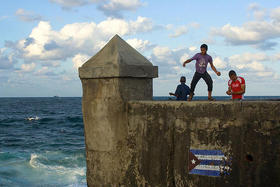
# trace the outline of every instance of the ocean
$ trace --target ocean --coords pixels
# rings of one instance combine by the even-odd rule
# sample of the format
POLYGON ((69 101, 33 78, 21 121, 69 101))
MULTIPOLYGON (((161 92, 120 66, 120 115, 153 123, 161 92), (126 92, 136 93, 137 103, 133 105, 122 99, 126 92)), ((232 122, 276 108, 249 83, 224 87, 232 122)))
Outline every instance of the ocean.
MULTIPOLYGON (((83 123, 80 97, 42 97, 40 98, 0 98, 0 186, 24 187, 51 186, 86 186, 86 164, 83 123)), ((280 96, 247 96, 244 100, 280 100, 280 96)), ((174 100, 174 97, 167 97, 154 97, 154 100, 174 100)), ((229 97, 215 97, 216 100, 229 100, 229 97)), ((207 97, 198 97, 193 100, 206 100, 207 97)))
POLYGON ((24 187, 41 186, 86 186, 86 166, 84 137, 82 113, 81 108, 81 98, 67 98, 60 97, 56 98, 0 98, 0 186, 24 187))

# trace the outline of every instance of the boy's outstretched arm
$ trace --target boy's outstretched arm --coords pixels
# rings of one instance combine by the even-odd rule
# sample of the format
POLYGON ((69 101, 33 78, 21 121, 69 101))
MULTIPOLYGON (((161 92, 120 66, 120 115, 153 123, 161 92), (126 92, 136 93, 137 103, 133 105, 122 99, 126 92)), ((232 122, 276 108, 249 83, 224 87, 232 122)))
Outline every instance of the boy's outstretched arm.
POLYGON ((177 95, 175 93, 169 92, 169 95, 172 96, 176 96, 177 98, 177 95))
POLYGON ((227 91, 226 94, 228 95, 232 95, 232 91, 230 86, 229 86, 227 91))
POLYGON ((186 60, 183 64, 183 67, 185 67, 185 65, 193 60, 194 59, 190 59, 186 60))
POLYGON ((212 70, 219 76, 222 74, 220 72, 216 70, 215 65, 214 67, 213 63, 210 63, 212 70))

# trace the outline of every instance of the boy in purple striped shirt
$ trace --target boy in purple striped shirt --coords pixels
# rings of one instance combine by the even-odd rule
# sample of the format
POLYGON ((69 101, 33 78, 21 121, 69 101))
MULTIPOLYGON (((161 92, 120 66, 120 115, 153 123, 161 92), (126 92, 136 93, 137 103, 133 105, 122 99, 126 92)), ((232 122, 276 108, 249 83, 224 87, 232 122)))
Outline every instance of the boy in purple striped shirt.
POLYGON ((208 47, 206 44, 202 44, 200 48, 201 49, 201 53, 198 53, 191 58, 187 60, 183 63, 183 67, 185 67, 185 65, 193 60, 196 60, 196 71, 193 77, 191 84, 191 92, 189 97, 188 100, 191 101, 193 97, 196 85, 201 78, 203 78, 206 83, 208 87, 208 100, 213 101, 211 100, 215 100, 212 97, 213 82, 211 77, 208 73, 207 70, 207 66, 209 62, 210 64, 212 69, 219 77, 221 74, 220 72, 216 70, 215 66, 213 65, 213 61, 211 56, 207 54, 208 47))

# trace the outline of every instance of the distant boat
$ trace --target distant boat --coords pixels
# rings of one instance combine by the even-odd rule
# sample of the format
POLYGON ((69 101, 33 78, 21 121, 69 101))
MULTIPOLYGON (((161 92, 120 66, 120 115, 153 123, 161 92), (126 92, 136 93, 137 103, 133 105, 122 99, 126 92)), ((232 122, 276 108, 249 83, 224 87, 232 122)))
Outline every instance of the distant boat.
POLYGON ((52 97, 58 98, 60 96, 54 96, 52 97))

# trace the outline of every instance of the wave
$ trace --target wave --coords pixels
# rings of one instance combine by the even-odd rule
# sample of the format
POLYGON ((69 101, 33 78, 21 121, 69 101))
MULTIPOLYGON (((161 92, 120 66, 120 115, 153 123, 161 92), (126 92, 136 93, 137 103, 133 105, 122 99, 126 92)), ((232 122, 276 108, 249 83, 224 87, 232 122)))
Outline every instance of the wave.
POLYGON ((32 121, 34 120, 38 120, 41 119, 37 116, 33 117, 28 117, 24 120, 32 121))
MULTIPOLYGON (((86 167, 77 166, 77 164, 73 163, 72 156, 71 158, 72 162, 72 166, 68 167, 64 165, 60 165, 56 164, 60 161, 56 161, 52 160, 55 158, 49 158, 41 154, 32 153, 30 157, 29 164, 36 172, 43 172, 43 174, 47 176, 54 175, 57 177, 61 177, 63 180, 67 180, 68 184, 79 183, 85 183, 86 173, 86 167)), ((69 157, 65 157, 61 158, 63 156, 61 155, 57 155, 57 160, 70 158, 69 157)))

